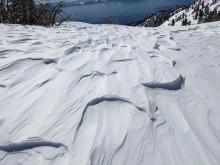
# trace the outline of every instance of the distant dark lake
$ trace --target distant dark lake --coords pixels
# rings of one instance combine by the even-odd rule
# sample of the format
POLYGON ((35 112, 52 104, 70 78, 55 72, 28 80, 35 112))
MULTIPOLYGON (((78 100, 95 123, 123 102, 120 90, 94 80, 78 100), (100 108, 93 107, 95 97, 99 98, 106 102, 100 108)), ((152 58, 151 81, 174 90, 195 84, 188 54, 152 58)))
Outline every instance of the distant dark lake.
POLYGON ((172 8, 179 5, 186 5, 191 3, 195 1, 193 0, 140 0, 132 1, 130 0, 129 2, 124 0, 125 1, 115 1, 107 2, 93 3, 81 5, 64 5, 63 11, 68 14, 70 13, 74 13, 75 15, 70 19, 73 21, 78 21, 91 23, 98 24, 107 23, 110 17, 111 17, 117 20, 119 24, 124 24, 124 25, 139 21, 151 15, 156 11, 161 10, 172 8))

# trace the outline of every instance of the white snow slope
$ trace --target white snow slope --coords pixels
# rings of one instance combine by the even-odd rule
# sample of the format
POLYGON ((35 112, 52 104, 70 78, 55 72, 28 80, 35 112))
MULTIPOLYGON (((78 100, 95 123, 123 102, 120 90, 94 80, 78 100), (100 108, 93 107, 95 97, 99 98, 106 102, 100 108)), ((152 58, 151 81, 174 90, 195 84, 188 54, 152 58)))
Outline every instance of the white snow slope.
POLYGON ((0 161, 0 165, 148 165, 220 165, 220 51, 220 22, 194 26, 162 28, 143 28, 112 25, 91 25, 83 23, 69 23, 57 28, 47 28, 32 26, 4 25, 0 24, 0 161))

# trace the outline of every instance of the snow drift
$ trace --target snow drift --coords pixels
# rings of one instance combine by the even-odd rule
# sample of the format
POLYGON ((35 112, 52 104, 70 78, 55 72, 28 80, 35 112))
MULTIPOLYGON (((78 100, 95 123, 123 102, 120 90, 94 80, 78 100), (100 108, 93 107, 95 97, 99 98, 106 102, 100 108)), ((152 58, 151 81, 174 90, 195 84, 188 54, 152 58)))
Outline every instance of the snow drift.
POLYGON ((47 28, 32 26, 0 25, 0 154, 0 165, 7 165, 21 164, 26 165, 147 165, 220 165, 220 157, 220 55, 219 51, 220 43, 220 24, 217 22, 197 26, 162 28, 145 28, 103 25, 92 25, 81 23, 69 23, 57 28, 47 28))

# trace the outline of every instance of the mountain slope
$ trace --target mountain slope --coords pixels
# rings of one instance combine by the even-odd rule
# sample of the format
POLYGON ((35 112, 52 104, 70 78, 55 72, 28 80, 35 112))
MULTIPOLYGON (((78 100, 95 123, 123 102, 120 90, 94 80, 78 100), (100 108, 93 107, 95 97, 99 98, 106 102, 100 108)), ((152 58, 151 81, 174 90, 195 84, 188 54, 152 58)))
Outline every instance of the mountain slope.
POLYGON ((155 13, 151 16, 145 20, 143 21, 141 21, 137 23, 133 24, 133 26, 146 27, 157 27, 159 26, 168 20, 174 15, 185 9, 188 6, 181 6, 183 7, 179 7, 172 9, 161 11, 159 11, 155 13))
POLYGON ((185 9, 179 12, 170 18, 169 19, 169 20, 165 22, 162 26, 174 26, 174 25, 178 26, 202 23, 207 22, 219 21, 220 19, 220 0, 198 0, 196 3, 185 9))
POLYGON ((220 42, 220 22, 186 27, 152 28, 145 28, 103 25, 92 25, 81 23, 69 23, 57 28, 47 28, 31 26, 5 25, 0 24, 0 142, 0 165, 12 165, 16 164, 29 165, 141 165, 149 164, 154 165, 220 165, 220 159, 220 76, 220 56, 219 52, 220 42))

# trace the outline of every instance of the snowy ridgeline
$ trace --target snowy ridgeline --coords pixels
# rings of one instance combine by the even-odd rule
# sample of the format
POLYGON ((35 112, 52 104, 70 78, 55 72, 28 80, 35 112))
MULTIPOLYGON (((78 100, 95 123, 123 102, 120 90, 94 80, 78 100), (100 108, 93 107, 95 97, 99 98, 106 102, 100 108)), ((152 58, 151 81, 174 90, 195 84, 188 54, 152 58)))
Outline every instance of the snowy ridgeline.
POLYGON ((81 23, 71 23, 65 24, 58 28, 47 28, 32 26, 4 25, 0 24, 0 147, 0 165, 90 165, 194 165, 220 165, 220 51, 220 22, 201 25, 184 27, 158 28, 145 28, 103 25, 92 25, 81 23))
POLYGON ((164 23, 160 26, 175 26, 190 25, 194 25, 199 23, 208 22, 212 22, 218 20, 219 22, 220 18, 220 0, 199 0, 194 4, 189 7, 179 12, 171 17, 164 23))

